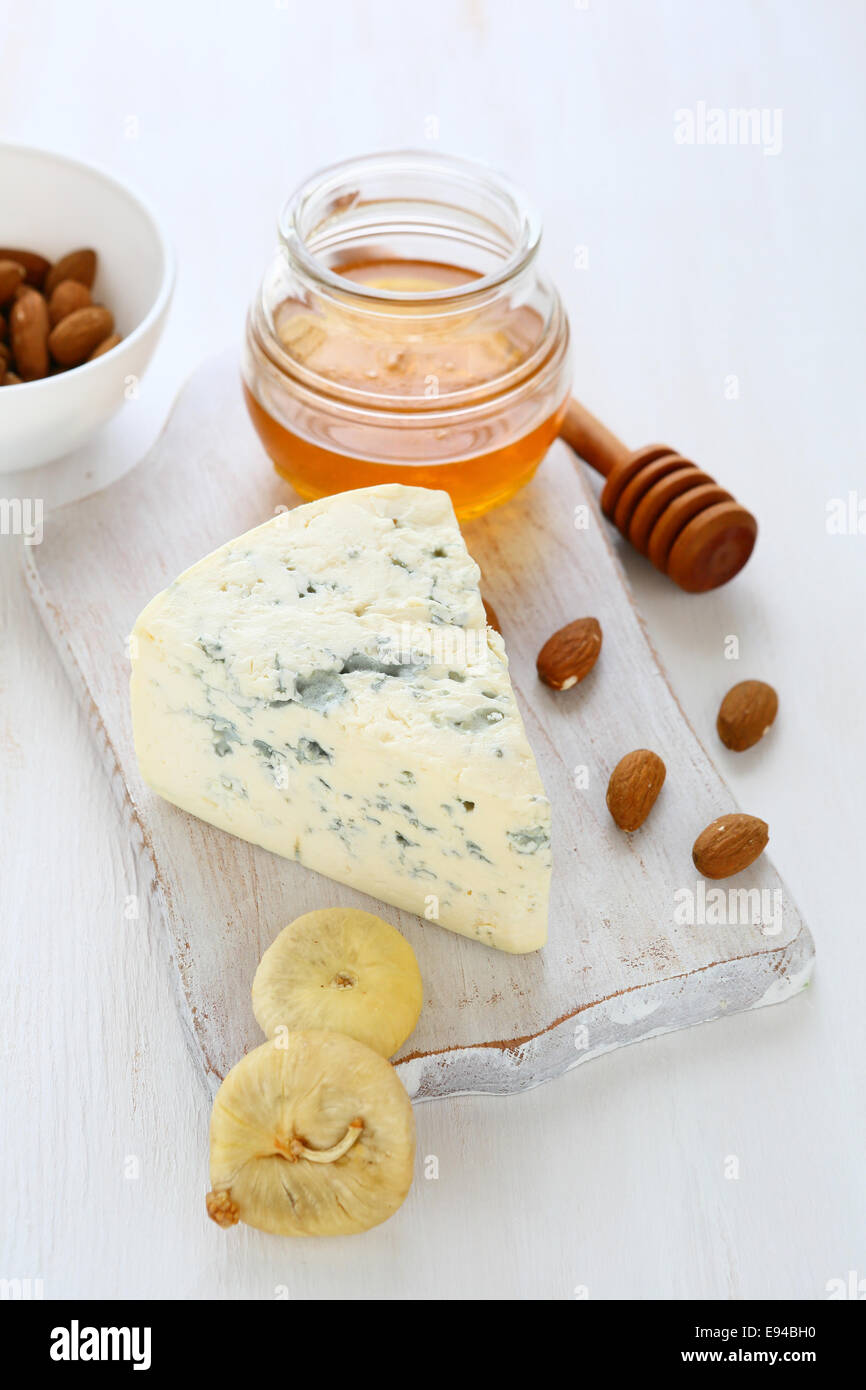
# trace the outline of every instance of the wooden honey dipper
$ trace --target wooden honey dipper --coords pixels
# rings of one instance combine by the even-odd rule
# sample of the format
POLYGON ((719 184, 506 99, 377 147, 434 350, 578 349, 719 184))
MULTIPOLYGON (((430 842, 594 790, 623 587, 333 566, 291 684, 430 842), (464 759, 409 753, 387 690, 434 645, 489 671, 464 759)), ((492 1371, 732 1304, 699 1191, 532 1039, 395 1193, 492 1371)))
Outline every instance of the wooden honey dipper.
POLYGON ((576 453, 606 479, 601 496, 602 511, 640 552, 687 593, 705 592, 725 584, 741 570, 751 555, 758 529, 755 517, 692 462, 662 444, 649 445, 633 452, 575 399, 571 398, 559 433, 576 453))

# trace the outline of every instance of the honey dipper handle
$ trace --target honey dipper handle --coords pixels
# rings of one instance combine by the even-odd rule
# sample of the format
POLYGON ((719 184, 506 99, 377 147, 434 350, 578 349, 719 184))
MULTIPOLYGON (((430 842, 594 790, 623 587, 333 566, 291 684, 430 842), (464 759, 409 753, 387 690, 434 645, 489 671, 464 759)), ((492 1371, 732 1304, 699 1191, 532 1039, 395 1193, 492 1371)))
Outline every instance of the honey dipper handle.
POLYGON ((607 477, 616 464, 625 460, 630 454, 629 449, 616 436, 573 397, 569 401, 559 433, 575 452, 603 476, 607 477))

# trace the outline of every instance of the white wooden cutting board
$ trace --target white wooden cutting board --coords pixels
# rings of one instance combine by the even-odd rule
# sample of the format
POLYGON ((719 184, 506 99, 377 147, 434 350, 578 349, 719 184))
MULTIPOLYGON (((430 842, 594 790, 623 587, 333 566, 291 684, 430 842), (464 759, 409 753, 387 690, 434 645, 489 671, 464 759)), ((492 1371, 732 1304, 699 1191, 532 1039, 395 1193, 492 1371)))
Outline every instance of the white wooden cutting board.
POLYGON ((398 1057, 399 1071, 411 1095, 420 1099, 465 1092, 509 1093, 541 1082, 613 1048, 670 1030, 788 998, 807 982, 814 954, 811 937, 767 855, 723 887, 764 889, 776 915, 734 925, 679 925, 674 916, 686 893, 700 891, 689 851, 699 829, 734 806, 733 798, 680 710, 645 635, 591 492, 566 446, 557 442, 532 484, 509 504, 463 529, 503 628, 517 696, 553 807, 555 863, 548 946, 530 957, 507 956, 391 908, 208 826, 155 797, 139 778, 131 736, 126 638, 141 607, 179 573, 214 548, 298 500, 275 474, 248 422, 233 353, 204 365, 185 388, 160 439, 146 459, 122 481, 47 518, 43 545, 26 549, 28 584, 95 728, 124 811, 123 829, 141 852, 146 881, 162 913, 179 976, 179 1000, 195 1052, 214 1086, 245 1050, 262 1040, 250 1007, 250 984, 260 955, 286 922, 313 908, 335 903, 371 907, 404 931, 417 953, 425 984, 425 1004, 418 1027, 398 1057), (656 750, 667 763, 667 782, 647 824, 630 837, 615 829, 604 804, 608 775, 623 753, 642 745, 656 750), (536 677, 535 660, 541 642, 564 622, 583 615, 596 615, 605 633, 602 654, 591 677, 570 692, 552 693, 536 677), (589 507, 589 528, 575 526, 575 507, 589 507))

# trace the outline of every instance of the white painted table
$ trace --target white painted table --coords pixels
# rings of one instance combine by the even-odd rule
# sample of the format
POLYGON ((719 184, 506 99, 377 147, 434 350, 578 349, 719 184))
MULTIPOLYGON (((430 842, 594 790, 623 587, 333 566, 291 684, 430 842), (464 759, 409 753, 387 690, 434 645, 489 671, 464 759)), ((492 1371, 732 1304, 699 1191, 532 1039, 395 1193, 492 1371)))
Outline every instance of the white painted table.
POLYGON ((860 64, 866 21, 854 2, 818 8, 798 0, 715 6, 502 1, 196 5, 13 4, 0 2, 0 128, 5 138, 45 144, 102 163, 141 186, 161 210, 180 257, 180 281, 169 329, 139 398, 93 445, 50 469, 3 480, 3 494, 59 503, 125 472, 153 439, 181 382, 203 355, 239 337, 246 303, 271 248, 275 210, 292 185, 317 165, 363 149, 429 142, 505 166, 532 193, 546 220, 545 257, 573 317, 577 394, 633 444, 664 438, 717 475, 764 523, 755 558, 732 587, 688 601, 634 556, 624 557, 639 603, 687 713, 709 742, 719 694, 748 674, 770 678, 782 695, 778 727, 753 757, 721 753, 718 761, 742 805, 770 821, 774 858, 817 937, 815 984, 793 1003, 627 1048, 522 1097, 446 1100, 417 1109, 420 1154, 438 1158, 438 1180, 419 1178, 402 1212, 385 1227, 355 1241, 289 1244, 242 1229, 227 1238, 204 1217, 208 1099, 184 1045, 160 923, 124 916, 129 897, 142 892, 100 760, 20 579, 19 540, 0 536, 0 921, 3 927, 2 1158, 6 1198, 0 1277, 43 1278, 46 1295, 270 1298, 281 1285, 293 1297, 493 1298, 826 1296, 827 1281, 866 1271, 862 849, 866 763, 866 536, 827 534, 827 502, 854 490, 866 498, 864 362, 866 199, 860 171, 866 130, 860 64), (782 146, 677 144, 674 111, 691 111, 700 127, 705 108, 768 108, 764 145, 782 146), (725 660, 727 636, 739 637, 740 661, 725 660))

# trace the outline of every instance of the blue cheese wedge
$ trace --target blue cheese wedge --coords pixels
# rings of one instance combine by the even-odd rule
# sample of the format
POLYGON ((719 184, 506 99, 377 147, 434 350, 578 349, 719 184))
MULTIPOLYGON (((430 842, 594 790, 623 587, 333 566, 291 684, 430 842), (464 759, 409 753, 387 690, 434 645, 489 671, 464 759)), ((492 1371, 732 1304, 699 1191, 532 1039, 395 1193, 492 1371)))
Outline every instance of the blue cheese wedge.
POLYGON ((206 557, 153 599, 134 625, 131 696, 136 751, 144 780, 166 800, 232 834, 454 931, 509 952, 532 952, 545 942, 550 874, 550 808, 517 708, 502 637, 486 625, 477 566, 467 552, 447 493, 388 484, 332 496, 279 515, 206 557))

